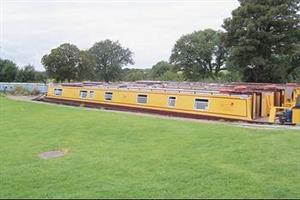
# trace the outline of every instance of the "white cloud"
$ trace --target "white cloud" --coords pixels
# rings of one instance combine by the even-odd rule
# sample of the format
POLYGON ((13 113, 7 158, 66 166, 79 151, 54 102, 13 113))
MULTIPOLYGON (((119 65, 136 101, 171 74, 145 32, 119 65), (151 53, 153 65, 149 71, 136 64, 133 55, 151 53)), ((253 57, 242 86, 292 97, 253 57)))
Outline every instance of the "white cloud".
POLYGON ((232 10, 238 6, 237 0, 210 0, 188 1, 41 1, 37 0, 27 1, 22 1, 0 0, 1 4, 1 28, 0 57, 11 59, 21 66, 29 63, 34 65, 40 70, 44 69, 39 61, 43 55, 49 53, 51 49, 63 43, 68 42, 75 44, 82 49, 86 49, 92 46, 95 42, 106 39, 119 40, 122 45, 130 48, 134 53, 136 63, 133 67, 150 67, 157 62, 161 60, 168 60, 173 46, 176 40, 182 35, 193 31, 207 28, 220 29, 224 18, 229 17, 232 10))

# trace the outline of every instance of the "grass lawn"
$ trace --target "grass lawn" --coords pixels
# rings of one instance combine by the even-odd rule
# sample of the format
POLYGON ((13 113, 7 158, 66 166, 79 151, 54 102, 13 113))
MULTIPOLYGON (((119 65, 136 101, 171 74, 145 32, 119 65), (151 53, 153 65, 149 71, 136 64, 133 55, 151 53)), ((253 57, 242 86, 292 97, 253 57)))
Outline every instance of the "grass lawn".
POLYGON ((105 198, 109 197, 124 198, 145 197, 168 198, 250 198, 300 198, 300 132, 296 130, 261 130, 241 128, 230 125, 161 119, 153 117, 145 117, 122 113, 106 112, 84 109, 15 101, 0 96, 0 198, 105 198), (47 160, 39 158, 39 153, 51 150, 63 150, 67 152, 66 156, 47 160))

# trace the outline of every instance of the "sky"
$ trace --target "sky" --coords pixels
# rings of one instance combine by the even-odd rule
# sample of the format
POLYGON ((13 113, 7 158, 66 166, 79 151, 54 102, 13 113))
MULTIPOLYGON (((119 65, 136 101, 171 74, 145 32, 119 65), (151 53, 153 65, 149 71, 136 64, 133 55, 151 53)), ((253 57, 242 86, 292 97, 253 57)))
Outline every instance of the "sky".
POLYGON ((50 53, 51 49, 55 48, 64 43, 71 43, 76 45, 80 49, 85 50, 89 48, 96 42, 107 39, 120 42, 122 46, 129 48, 134 54, 135 64, 128 67, 135 68, 149 68, 159 61, 164 60, 168 61, 173 47, 176 41, 183 35, 198 30, 202 30, 209 28, 220 30, 224 19, 231 16, 231 11, 238 6, 238 0, 186 0, 169 1, 155 0, 126 1, 76 0, 71 1, 63 0, 33 0, 29 1, 23 0, 0 0, 0 58, 13 60, 18 66, 22 67, 28 64, 34 65, 37 70, 44 70, 41 61, 42 56, 50 53))

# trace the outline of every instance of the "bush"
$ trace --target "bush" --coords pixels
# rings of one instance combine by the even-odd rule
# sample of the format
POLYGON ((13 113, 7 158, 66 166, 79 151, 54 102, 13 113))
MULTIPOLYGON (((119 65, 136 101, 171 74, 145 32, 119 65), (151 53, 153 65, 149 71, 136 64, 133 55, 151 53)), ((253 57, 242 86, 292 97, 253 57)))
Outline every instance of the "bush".
POLYGON ((2 92, 0 92, 0 97, 5 97, 5 94, 2 92))
POLYGON ((21 86, 17 86, 14 88, 15 89, 11 91, 10 94, 15 95, 21 95, 26 96, 31 94, 29 90, 21 86))
POLYGON ((34 88, 30 93, 32 95, 39 95, 40 93, 39 89, 38 88, 34 88))

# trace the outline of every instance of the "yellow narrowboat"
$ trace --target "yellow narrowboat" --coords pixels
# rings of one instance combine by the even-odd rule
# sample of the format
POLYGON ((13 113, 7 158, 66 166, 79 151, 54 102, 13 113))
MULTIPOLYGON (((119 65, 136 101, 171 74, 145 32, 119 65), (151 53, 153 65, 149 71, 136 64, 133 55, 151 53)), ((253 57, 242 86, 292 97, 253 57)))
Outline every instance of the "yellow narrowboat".
MULTIPOLYGON (((257 85, 253 84, 243 84, 239 83, 231 84, 215 84, 193 83, 185 83, 140 81, 133 83, 121 83, 117 84, 95 83, 88 82, 64 84, 50 84, 48 87, 48 92, 45 100, 53 102, 98 107, 102 107, 112 109, 137 111, 197 118, 213 118, 254 122, 265 122, 274 123, 278 109, 273 110, 275 106, 277 108, 285 107, 292 108, 296 107, 296 102, 299 103, 300 89, 296 87, 292 87, 291 98, 287 97, 286 86, 279 85, 261 84, 257 85), (275 118, 270 119, 270 117, 274 117, 275 112, 275 118)), ((300 118, 299 109, 293 109, 293 115, 291 123, 300 123, 300 118)))

